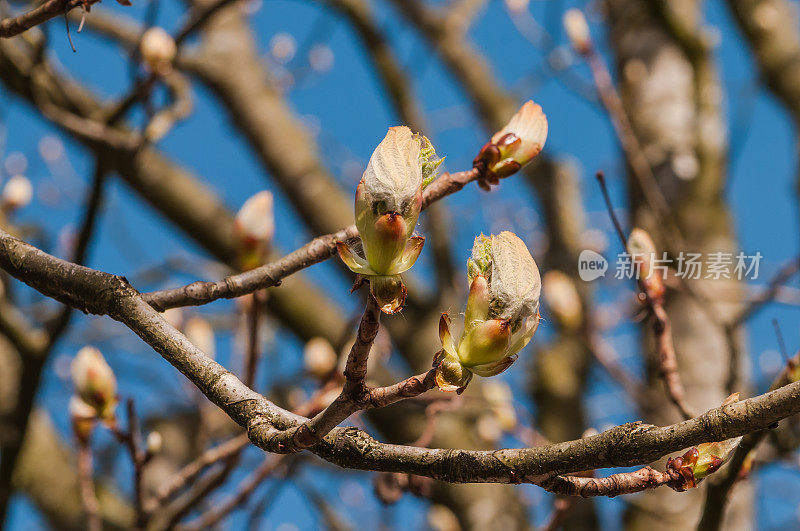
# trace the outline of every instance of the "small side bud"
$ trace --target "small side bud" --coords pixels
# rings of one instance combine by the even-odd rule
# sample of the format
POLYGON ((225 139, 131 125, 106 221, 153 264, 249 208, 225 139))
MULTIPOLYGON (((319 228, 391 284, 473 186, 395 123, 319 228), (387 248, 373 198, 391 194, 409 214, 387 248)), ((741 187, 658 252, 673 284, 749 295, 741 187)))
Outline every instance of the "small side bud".
MULTIPOLYGON (((675 490, 687 490, 691 488, 696 488, 701 481, 716 471, 730 458, 742 439, 742 436, 717 442, 703 443, 690 449, 680 457, 668 459, 666 467, 671 473, 680 475, 683 479, 682 484, 675 490)), ((723 402, 723 406, 739 401, 739 393, 734 393, 723 402)))
POLYGON ((642 229, 638 228, 633 228, 627 242, 627 250, 630 255, 632 262, 638 270, 640 285, 649 297, 659 302, 663 300, 665 289, 662 276, 655 272, 654 263, 656 259, 656 247, 652 239, 648 233, 642 229))
POLYGON ((527 164, 540 153, 546 141, 548 130, 547 119, 540 106, 528 100, 501 130, 494 134, 490 141, 483 147, 473 162, 473 166, 481 172, 481 178, 479 182, 484 189, 488 189, 490 184, 499 184, 499 179, 512 175, 527 164))
POLYGON ((9 211, 18 209, 26 206, 31 202, 33 195, 33 187, 29 179, 21 175, 15 175, 8 180, 3 189, 2 198, 2 203, 3 209, 9 211))
POLYGON ((152 27, 146 31, 142 37, 140 45, 140 53, 145 63, 152 72, 159 75, 166 75, 172 70, 172 63, 177 53, 177 46, 170 34, 160 27, 152 27))
POLYGON ((582 11, 573 8, 566 11, 563 18, 563 23, 567 36, 576 52, 582 55, 586 54, 591 51, 592 45, 590 30, 588 23, 582 11))
POLYGON ((115 416, 114 410, 117 404, 116 379, 112 370, 103 357, 99 350, 90 346, 86 346, 79 351, 72 363, 71 368, 72 380, 79 398, 88 405, 94 408, 97 416, 105 420, 113 420, 115 416))
POLYGON ((252 269, 261 265, 265 262, 266 256, 275 231, 275 227, 273 207, 273 194, 268 191, 262 191, 252 196, 245 202, 237 213, 234 226, 240 245, 240 264, 245 269, 252 269))
POLYGON ((337 365, 338 357, 332 345, 325 339, 321 337, 316 337, 309 340, 304 347, 303 359, 305 368, 310 374, 319 379, 325 379, 333 372, 337 365))
POLYGON ((146 452, 151 455, 157 454, 161 451, 163 443, 163 439, 161 434, 157 430, 149 433, 146 439, 146 452))

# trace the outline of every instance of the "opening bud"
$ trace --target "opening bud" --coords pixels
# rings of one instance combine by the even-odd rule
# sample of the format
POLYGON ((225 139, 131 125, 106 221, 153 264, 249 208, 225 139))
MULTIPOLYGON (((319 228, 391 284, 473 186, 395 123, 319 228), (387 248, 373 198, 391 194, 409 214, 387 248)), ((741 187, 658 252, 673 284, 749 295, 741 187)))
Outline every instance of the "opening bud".
POLYGON ((432 180, 442 160, 437 158, 432 145, 424 136, 412 133, 408 126, 391 127, 373 153, 356 191, 355 204, 355 217, 361 240, 360 245, 349 245, 343 242, 337 244, 340 257, 351 270, 368 278, 373 294, 387 313, 393 313, 401 309, 405 296, 405 289, 398 275, 413 266, 422 249, 425 238, 413 235, 422 205, 423 176, 432 180))
POLYGON ((530 162, 534 157, 540 153, 546 141, 548 129, 547 119, 540 106, 529 100, 518 111, 502 129, 494 134, 490 141, 483 147, 473 162, 473 166, 484 173, 479 183, 488 190, 489 185, 498 183, 500 178, 508 177, 530 162))
POLYGON ((470 292, 460 341, 456 344, 452 336, 450 318, 444 313, 440 321, 439 333, 444 355, 437 368, 437 383, 442 390, 460 390, 468 381, 464 371, 482 376, 493 376, 506 370, 517 358, 517 354, 532 338, 538 326, 539 318, 539 296, 541 283, 537 266, 524 243, 514 234, 506 231, 497 236, 488 237, 481 235, 476 238, 471 257, 468 261, 468 277, 470 281, 470 292), (455 367, 456 362, 460 365, 460 370, 455 367))

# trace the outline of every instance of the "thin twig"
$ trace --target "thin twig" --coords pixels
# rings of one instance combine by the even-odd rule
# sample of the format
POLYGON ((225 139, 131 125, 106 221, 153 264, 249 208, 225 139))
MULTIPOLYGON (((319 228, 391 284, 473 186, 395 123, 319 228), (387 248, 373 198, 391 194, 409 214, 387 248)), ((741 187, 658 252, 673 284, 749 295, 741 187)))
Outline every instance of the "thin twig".
MULTIPOLYGON (((358 237, 358 232, 354 224, 337 232, 317 237, 279 260, 245 272, 230 276, 216 282, 195 282, 182 287, 148 293, 143 295, 146 301, 159 311, 177 307, 202 305, 224 298, 235 298, 262 289, 280 285, 282 279, 305 268, 328 259, 335 255, 337 242, 358 237)), ((480 174, 476 169, 450 174, 444 173, 426 188, 423 197, 423 209, 434 202, 462 189, 465 185, 477 179, 480 174)))
POLYGON ((75 7, 82 5, 90 6, 100 0, 50 0, 33 9, 16 17, 7 18, 0 21, 0 38, 7 38, 12 37, 46 21, 63 14, 64 15, 75 7))
POLYGON ((92 468, 92 453, 89 438, 78 436, 78 465, 80 480, 80 490, 83 503, 87 516, 87 527, 88 531, 101 531, 102 527, 99 503, 95 491, 92 468))
POLYGON ((286 466, 285 461, 289 459, 296 459, 296 456, 279 456, 266 457, 259 466, 239 484, 234 494, 217 506, 213 506, 194 520, 180 527, 185 530, 197 529, 197 530, 213 528, 224 518, 237 508, 245 504, 255 490, 281 466, 286 466))
MULTIPOLYGON (((793 383, 753 398, 725 404, 696 417, 670 426, 660 427, 638 423, 625 424, 586 438, 539 447, 484 451, 423 448, 380 443, 358 428, 337 428, 310 450, 330 463, 354 469, 401 472, 452 482, 543 482, 543 475, 573 473, 597 468, 631 466, 654 461, 670 453, 704 442, 725 440, 761 430, 800 412, 800 382, 793 383)), ((285 453, 287 449, 278 447, 280 433, 306 422, 306 418, 286 411, 245 386, 238 378, 199 350, 142 299, 140 295, 124 278, 73 264, 47 254, 0 229, 0 267, 42 294, 94 314, 108 315, 126 325, 187 377, 215 404, 248 431, 250 439, 259 448, 276 453, 285 453)), ((428 379, 429 371, 423 381, 409 382, 410 390, 418 389, 428 379)))
MULTIPOLYGON (((659 297, 654 296, 649 287, 642 279, 637 279, 638 287, 642 293, 653 317, 653 329, 657 349, 660 375, 664 381, 670 399, 686 420, 695 416, 689 409, 686 403, 685 391, 680 376, 672 336, 670 319, 659 297)), ((603 172, 597 172, 596 177, 601 188, 603 197, 610 217, 621 242, 623 249, 627 249, 627 239, 620 223, 615 214, 607 188, 603 172)))

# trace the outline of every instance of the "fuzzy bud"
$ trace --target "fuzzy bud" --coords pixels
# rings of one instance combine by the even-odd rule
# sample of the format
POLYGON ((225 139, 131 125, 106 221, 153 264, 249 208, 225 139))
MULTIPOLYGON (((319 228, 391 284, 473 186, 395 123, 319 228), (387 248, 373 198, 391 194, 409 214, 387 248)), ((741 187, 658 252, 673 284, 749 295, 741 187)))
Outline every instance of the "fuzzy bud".
POLYGON ((316 337, 309 340, 305 346, 303 356, 304 365, 307 371, 316 378, 321 379, 328 377, 337 366, 338 357, 332 345, 325 339, 321 337, 316 337))
POLYGON ((21 175, 15 175, 8 180, 3 189, 2 198, 2 205, 5 210, 13 210, 27 206, 31 202, 33 195, 33 188, 29 179, 21 175))
POLYGON ((117 404, 116 379, 112 370, 103 357, 99 350, 90 346, 85 346, 77 354, 71 365, 72 380, 79 398, 85 403, 95 409, 97 416, 105 420, 113 420, 115 415, 114 410, 117 404))
POLYGON ((473 162, 473 166, 483 173, 480 183, 486 189, 492 184, 497 184, 500 178, 508 177, 530 162, 534 157, 540 153, 546 141, 548 130, 547 119, 540 106, 529 100, 518 111, 502 129, 494 134, 489 142, 485 144, 473 162))
POLYGON ((437 359, 437 383, 442 390, 463 390, 473 373, 482 376, 492 376, 503 372, 516 360, 518 352, 527 345, 538 327, 539 313, 540 278, 538 268, 524 243, 514 234, 506 231, 496 236, 486 237, 482 235, 476 238, 471 257, 468 261, 468 276, 470 283, 470 293, 460 340, 456 345, 450 330, 450 318, 445 314, 441 317, 439 333, 443 349, 437 359))
POLYGON ((249 198, 242 206, 236 215, 234 227, 240 243, 240 264, 245 269, 252 269, 263 264, 275 231, 275 225, 273 209, 273 194, 268 191, 262 191, 249 198))
POLYGON ((592 44, 590 31, 588 23, 582 11, 573 8, 566 11, 563 18, 563 23, 567 36, 576 52, 583 55, 587 53, 591 50, 592 44))
POLYGON ((152 72, 159 75, 164 75, 169 73, 172 68, 172 63, 177 53, 177 46, 170 34, 160 27, 152 27, 146 31, 142 37, 140 45, 140 53, 145 63, 152 72))
POLYGON ((361 245, 352 247, 341 241, 337 246, 341 258, 350 269, 369 280, 372 294, 384 302, 381 306, 393 312, 399 310, 405 297, 405 290, 398 275, 413 266, 422 249, 425 238, 413 235, 422 204, 423 177, 433 179, 440 163, 430 142, 423 136, 413 134, 407 126, 391 127, 385 137, 374 151, 356 191, 355 210, 356 225, 361 237, 361 245), (392 277, 392 280, 378 280, 378 277, 392 277))
POLYGON ((489 380, 483 385, 482 390, 484 397, 492 409, 494 416, 497 420, 500 427, 505 431, 511 431, 517 426, 517 417, 513 403, 513 394, 511 389, 507 383, 501 381, 489 380))

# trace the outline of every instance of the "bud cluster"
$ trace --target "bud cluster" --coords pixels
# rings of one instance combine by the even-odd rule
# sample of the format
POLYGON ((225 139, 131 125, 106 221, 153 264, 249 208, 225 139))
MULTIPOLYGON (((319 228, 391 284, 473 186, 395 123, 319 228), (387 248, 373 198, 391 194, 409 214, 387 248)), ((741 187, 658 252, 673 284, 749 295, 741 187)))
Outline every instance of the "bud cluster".
POLYGON ((524 242, 511 232, 505 231, 496 236, 487 237, 482 235, 476 238, 471 257, 468 261, 468 276, 470 288, 460 341, 456 344, 451 333, 451 322, 448 314, 443 314, 440 321, 439 332, 443 349, 437 356, 436 382, 440 389, 447 391, 462 391, 474 375, 489 377, 503 372, 517 359, 517 354, 532 338, 538 326, 541 282, 538 268, 524 242))
POLYGON ((369 282, 371 291, 384 313, 394 313, 400 310, 404 302, 406 292, 400 274, 411 268, 418 258, 424 244, 424 237, 413 234, 422 206, 422 194, 425 182, 433 179, 441 162, 427 138, 413 133, 407 126, 392 127, 373 153, 356 191, 355 208, 356 225, 361 237, 360 245, 351 246, 343 242, 337 244, 340 257, 352 271, 359 274, 369 282))

